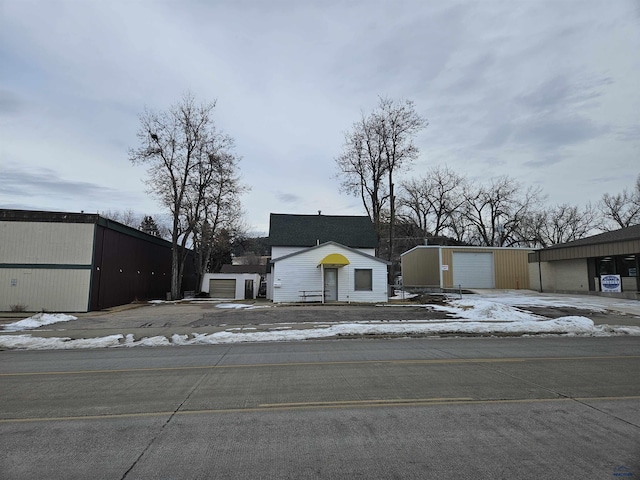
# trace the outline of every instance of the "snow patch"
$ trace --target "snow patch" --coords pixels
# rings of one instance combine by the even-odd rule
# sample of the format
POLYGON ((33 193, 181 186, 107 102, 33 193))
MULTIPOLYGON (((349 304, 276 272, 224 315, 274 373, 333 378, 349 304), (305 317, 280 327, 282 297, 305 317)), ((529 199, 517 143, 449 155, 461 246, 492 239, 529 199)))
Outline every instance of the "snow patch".
POLYGON ((75 316, 63 314, 57 314, 39 313, 28 318, 15 322, 4 325, 4 331, 21 331, 38 328, 45 325, 49 325, 61 322, 65 322, 78 319, 75 316))
POLYGON ((434 310, 447 312, 451 316, 467 319, 478 320, 488 319, 492 320, 521 321, 540 320, 546 318, 509 305, 493 301, 472 299, 453 300, 446 305, 424 305, 434 310))

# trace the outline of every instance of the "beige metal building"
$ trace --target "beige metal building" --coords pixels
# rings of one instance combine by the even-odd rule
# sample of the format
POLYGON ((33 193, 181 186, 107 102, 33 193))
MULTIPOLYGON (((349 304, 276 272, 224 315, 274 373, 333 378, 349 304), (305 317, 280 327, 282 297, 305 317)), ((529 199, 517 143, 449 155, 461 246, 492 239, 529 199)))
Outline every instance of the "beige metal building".
POLYGON ((401 255, 403 284, 405 288, 426 289, 476 288, 497 289, 529 289, 528 254, 533 250, 526 248, 475 247, 447 246, 417 246, 401 255))
POLYGON ((532 289, 548 292, 587 293, 600 293, 607 289, 609 295, 635 299, 640 299, 640 278, 637 274, 640 270, 640 225, 633 226, 542 249, 530 254, 529 261, 530 284, 532 289), (605 283, 611 280, 615 289, 605 283))

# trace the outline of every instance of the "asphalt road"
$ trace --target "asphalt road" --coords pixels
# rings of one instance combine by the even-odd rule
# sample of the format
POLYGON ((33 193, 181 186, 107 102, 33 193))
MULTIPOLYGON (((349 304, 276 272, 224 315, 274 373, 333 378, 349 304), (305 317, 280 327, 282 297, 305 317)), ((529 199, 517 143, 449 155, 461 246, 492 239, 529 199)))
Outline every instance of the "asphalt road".
POLYGON ((0 479, 102 479, 317 478, 606 479, 640 475, 640 340, 636 337, 582 338, 466 338, 320 341, 293 343, 71 351, 0 351, 0 479))

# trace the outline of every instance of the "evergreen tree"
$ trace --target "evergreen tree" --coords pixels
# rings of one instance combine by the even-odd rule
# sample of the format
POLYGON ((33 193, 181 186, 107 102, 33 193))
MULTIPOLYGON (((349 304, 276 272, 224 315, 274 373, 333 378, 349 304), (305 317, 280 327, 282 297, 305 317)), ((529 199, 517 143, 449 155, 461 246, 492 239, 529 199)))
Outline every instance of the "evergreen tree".
POLYGON ((152 216, 145 215, 138 229, 143 232, 157 237, 161 237, 161 235, 158 226, 152 216))

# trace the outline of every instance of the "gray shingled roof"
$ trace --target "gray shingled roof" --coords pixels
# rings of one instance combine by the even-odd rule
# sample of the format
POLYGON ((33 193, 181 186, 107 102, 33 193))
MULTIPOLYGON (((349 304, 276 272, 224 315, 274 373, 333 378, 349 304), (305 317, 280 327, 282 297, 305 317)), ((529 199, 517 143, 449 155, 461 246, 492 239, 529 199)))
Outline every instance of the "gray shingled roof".
POLYGON ((254 273, 262 275, 267 273, 267 265, 238 265, 224 264, 221 268, 220 273, 224 273, 239 274, 247 273, 251 274, 254 273))
POLYGON ((309 247, 331 241, 354 248, 377 248, 377 239, 373 224, 368 216, 342 216, 270 214, 269 242, 270 246, 284 246, 309 247))
POLYGON ((581 246, 587 246, 608 243, 613 243, 632 240, 636 240, 640 239, 640 224, 592 236, 570 242, 550 246, 545 249, 546 250, 567 248, 581 246))

